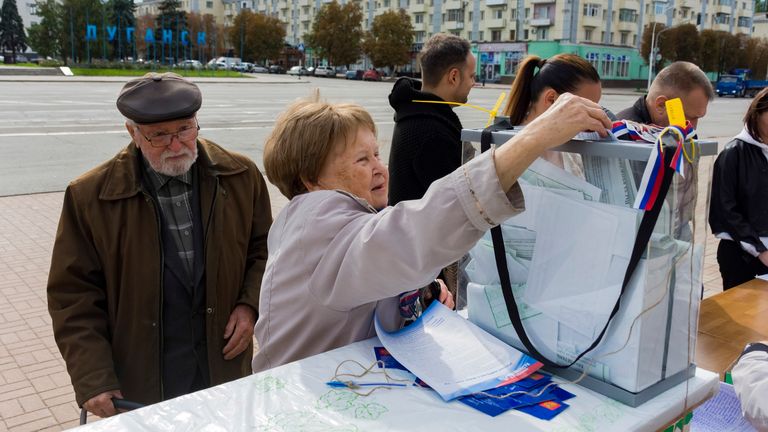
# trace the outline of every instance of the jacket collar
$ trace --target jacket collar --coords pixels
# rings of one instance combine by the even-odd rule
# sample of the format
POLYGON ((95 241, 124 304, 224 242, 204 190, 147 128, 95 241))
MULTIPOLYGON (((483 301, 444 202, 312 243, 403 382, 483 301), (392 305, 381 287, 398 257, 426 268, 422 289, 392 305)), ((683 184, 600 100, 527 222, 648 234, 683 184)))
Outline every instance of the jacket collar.
MULTIPOLYGON (((141 153, 133 141, 115 157, 108 166, 105 180, 99 194, 99 198, 103 200, 115 200, 124 199, 135 195, 144 190, 142 182, 142 170, 141 153)), ((227 152, 219 146, 199 137, 198 142, 198 157, 196 163, 202 176, 225 176, 237 174, 246 171, 247 167, 235 159, 227 152)))
POLYGON ((647 95, 646 95, 639 98, 636 102, 634 106, 635 109, 639 115, 640 122, 646 124, 652 124, 652 119, 648 110, 647 105, 647 95))

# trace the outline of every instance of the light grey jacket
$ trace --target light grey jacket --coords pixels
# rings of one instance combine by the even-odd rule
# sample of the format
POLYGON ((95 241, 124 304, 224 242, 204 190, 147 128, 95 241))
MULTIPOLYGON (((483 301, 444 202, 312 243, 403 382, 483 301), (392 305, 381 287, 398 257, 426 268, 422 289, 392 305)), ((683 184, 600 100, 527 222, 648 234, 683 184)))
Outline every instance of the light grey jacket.
POLYGON ((442 268, 463 256, 487 230, 524 210, 523 194, 517 184, 506 194, 502 189, 495 171, 492 152, 487 152, 432 185, 421 200, 400 202, 377 213, 364 201, 337 191, 317 191, 295 196, 280 213, 270 229, 268 240, 269 256, 260 294, 259 315, 255 328, 259 349, 253 360, 254 373, 375 336, 373 317, 377 307, 389 326, 399 322, 398 294, 427 285, 442 268))
POLYGON ((740 401, 743 414, 758 431, 768 431, 768 353, 761 351, 754 351, 746 354, 740 359, 732 371, 734 389, 740 401))

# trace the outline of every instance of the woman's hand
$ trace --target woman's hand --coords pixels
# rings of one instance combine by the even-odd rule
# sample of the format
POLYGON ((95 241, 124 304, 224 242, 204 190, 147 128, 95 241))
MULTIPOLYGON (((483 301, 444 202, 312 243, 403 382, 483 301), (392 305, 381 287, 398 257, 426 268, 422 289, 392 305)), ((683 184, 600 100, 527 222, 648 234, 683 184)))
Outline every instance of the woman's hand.
POLYGON ((455 305, 452 293, 448 289, 444 281, 440 279, 436 279, 440 286, 440 295, 438 300, 447 307, 451 309, 455 309, 455 305))
POLYGON ((767 251, 760 253, 758 256, 758 258, 763 265, 767 267, 768 267, 768 251, 767 251))

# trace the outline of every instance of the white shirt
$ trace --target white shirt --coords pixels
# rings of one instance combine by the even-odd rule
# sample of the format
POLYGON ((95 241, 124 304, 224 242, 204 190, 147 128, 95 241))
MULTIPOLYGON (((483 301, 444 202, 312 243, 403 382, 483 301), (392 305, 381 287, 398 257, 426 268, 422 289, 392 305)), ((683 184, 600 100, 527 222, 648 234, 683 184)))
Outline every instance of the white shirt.
POLYGON ((768 431, 768 352, 760 351, 753 351, 744 355, 733 369, 732 374, 735 391, 740 401, 744 417, 759 431, 768 431))

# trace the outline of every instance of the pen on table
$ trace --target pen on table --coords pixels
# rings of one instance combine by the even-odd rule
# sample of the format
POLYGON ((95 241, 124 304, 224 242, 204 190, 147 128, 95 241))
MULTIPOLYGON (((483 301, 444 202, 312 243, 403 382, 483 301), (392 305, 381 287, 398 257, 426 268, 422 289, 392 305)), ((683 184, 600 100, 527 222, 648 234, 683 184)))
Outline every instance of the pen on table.
POLYGON ((360 383, 349 381, 330 381, 325 383, 329 386, 339 388, 353 388, 369 386, 384 387, 407 387, 408 384, 399 383, 379 382, 364 383, 360 383))

